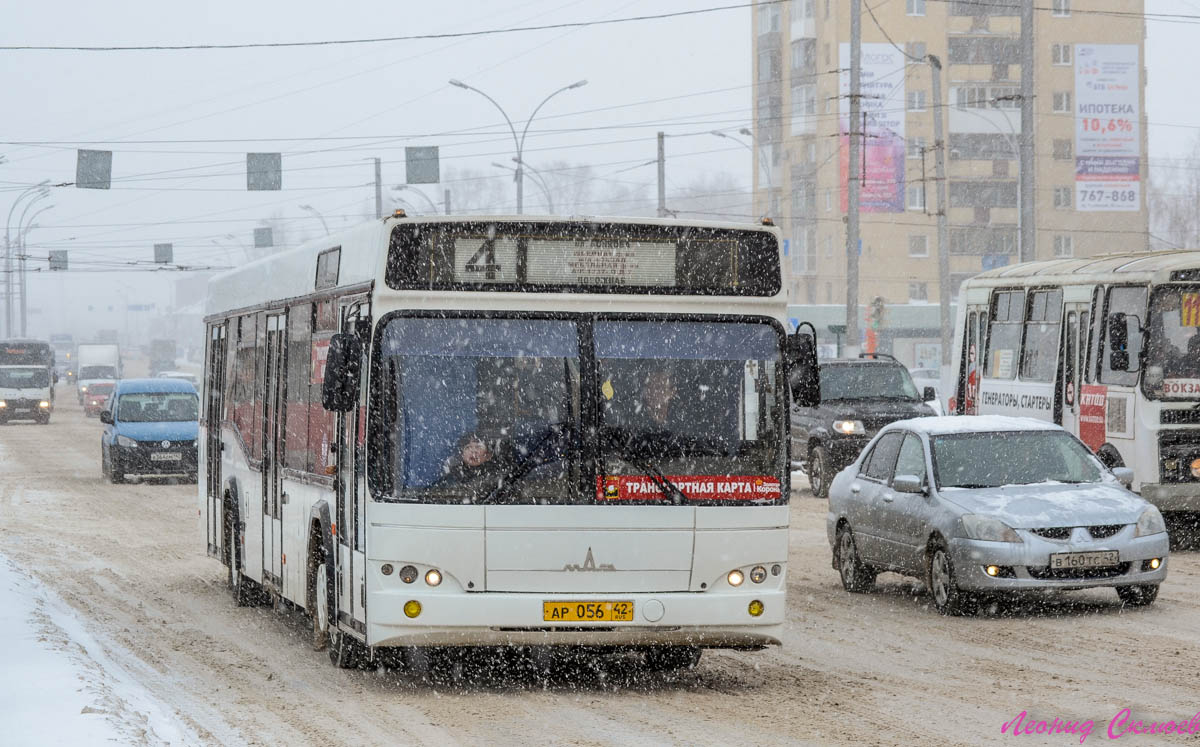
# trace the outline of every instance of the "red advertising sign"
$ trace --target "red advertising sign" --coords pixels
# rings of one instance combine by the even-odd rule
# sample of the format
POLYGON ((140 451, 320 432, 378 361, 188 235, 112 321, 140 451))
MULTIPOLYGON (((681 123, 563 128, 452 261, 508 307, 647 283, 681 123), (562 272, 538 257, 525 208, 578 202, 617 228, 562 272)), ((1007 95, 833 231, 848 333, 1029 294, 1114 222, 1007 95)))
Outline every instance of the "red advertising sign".
POLYGON ((1079 404, 1079 439, 1095 452, 1106 442, 1106 417, 1107 389, 1106 385, 1085 384, 1080 387, 1079 404))
MULTIPOLYGON (((686 475, 682 476, 670 475, 668 477, 690 500, 776 500, 782 496, 781 480, 767 476, 718 475, 686 475)), ((597 500, 660 500, 664 496, 650 477, 643 475, 611 475, 597 478, 597 500)))

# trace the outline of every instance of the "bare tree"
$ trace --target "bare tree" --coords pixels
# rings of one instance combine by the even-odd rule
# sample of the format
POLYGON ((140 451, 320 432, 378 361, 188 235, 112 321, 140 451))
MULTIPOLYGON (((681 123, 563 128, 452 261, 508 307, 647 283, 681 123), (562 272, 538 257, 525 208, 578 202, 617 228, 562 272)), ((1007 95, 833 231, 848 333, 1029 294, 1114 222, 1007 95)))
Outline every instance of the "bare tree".
POLYGON ((1147 202, 1150 214, 1151 247, 1156 248, 1200 248, 1200 133, 1195 138, 1189 154, 1155 170, 1148 186, 1147 202))

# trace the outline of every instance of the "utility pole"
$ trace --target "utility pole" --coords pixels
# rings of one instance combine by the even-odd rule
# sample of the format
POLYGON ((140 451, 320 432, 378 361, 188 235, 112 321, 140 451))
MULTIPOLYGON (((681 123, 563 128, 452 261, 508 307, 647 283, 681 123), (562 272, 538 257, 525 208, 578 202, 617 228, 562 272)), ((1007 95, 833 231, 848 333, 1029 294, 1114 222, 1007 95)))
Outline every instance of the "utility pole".
POLYGON ((657 213, 659 218, 667 216, 665 193, 665 133, 661 131, 657 133, 657 171, 658 209, 657 213))
POLYGON ((927 59, 931 69, 932 83, 936 194, 937 198, 937 224, 941 357, 943 369, 951 363, 952 331, 952 320, 950 314, 949 254, 947 220, 945 158, 941 77, 942 69, 940 58, 928 54, 927 59))
POLYGON ((375 191, 376 213, 377 218, 383 218, 382 188, 381 171, 381 158, 374 158, 375 180, 375 191))
POLYGON ((448 188, 444 190, 444 210, 446 216, 451 215, 451 192, 448 188))
POLYGON ((860 346, 860 337, 858 316, 860 222, 859 217, 860 193, 861 183, 852 170, 859 162, 859 150, 863 133, 854 133, 855 127, 861 126, 861 0, 851 0, 850 76, 848 133, 849 145, 847 177, 848 199, 846 246, 847 277, 846 312, 846 356, 857 357, 860 346))
POLYGON ((1021 2, 1020 38, 1021 56, 1021 117, 1019 183, 1019 209, 1020 219, 1018 247, 1020 261, 1033 261, 1036 257, 1036 231, 1034 197, 1035 193, 1034 148, 1034 14, 1033 2, 1021 2))

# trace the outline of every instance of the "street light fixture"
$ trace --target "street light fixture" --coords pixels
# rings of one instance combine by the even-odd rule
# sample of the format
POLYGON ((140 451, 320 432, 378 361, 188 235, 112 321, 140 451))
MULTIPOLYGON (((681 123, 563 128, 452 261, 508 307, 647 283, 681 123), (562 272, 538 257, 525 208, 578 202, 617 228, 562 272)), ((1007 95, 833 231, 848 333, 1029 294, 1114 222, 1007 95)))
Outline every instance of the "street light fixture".
MULTIPOLYGON (((27 333, 27 316, 28 312, 27 297, 27 276, 26 271, 27 255, 26 242, 28 233, 39 225, 35 221, 41 214, 54 207, 53 203, 35 211, 29 218, 23 229, 19 230, 17 237, 17 243, 20 248, 19 265, 19 294, 21 299, 20 314, 20 334, 24 337, 27 333)), ((27 205, 26 210, 38 200, 40 196, 27 205)))
MULTIPOLYGON (((539 172, 527 163, 523 165, 530 173, 541 190, 546 200, 548 213, 553 214, 556 212, 551 194, 547 183, 539 172)), ((492 166, 514 172, 514 179, 517 168, 492 161, 492 166)), ((520 164, 517 158, 513 157, 514 162, 520 164)))
POLYGON ((6 218, 5 229, 5 287, 6 335, 10 337, 13 335, 14 298, 13 289, 13 260, 12 245, 10 233, 11 220, 17 206, 26 196, 36 193, 35 199, 41 199, 49 194, 49 180, 47 179, 22 191, 14 200, 6 218))
POLYGON ((402 191, 408 191, 416 194, 423 198, 430 207, 434 215, 439 214, 439 209, 435 202, 430 198, 421 190, 409 185, 394 185, 391 190, 399 192, 402 191))
MULTIPOLYGON (((763 213, 770 213, 772 208, 773 188, 773 178, 770 161, 762 157, 757 148, 738 138, 718 130, 711 130, 710 134, 736 142, 749 150, 757 163, 761 159, 767 180, 767 208, 763 213)), ((738 133, 748 137, 754 142, 754 136, 751 130, 747 128, 741 128, 738 133)))
POLYGON ((308 204, 302 204, 297 207, 303 210, 312 213, 321 223, 326 235, 330 235, 330 232, 326 222, 321 213, 312 206, 308 204))
POLYGON ((532 121, 543 106, 552 98, 560 93, 587 85, 588 80, 581 80, 558 89, 547 96, 536 106, 526 122, 519 138, 512 121, 502 107, 491 96, 476 88, 456 79, 452 79, 448 82, 455 87, 476 92, 485 98, 497 108, 505 119, 513 136, 516 149, 516 161, 517 165, 514 176, 517 186, 517 215, 523 214, 523 186, 524 166, 522 157, 524 141, 532 121))

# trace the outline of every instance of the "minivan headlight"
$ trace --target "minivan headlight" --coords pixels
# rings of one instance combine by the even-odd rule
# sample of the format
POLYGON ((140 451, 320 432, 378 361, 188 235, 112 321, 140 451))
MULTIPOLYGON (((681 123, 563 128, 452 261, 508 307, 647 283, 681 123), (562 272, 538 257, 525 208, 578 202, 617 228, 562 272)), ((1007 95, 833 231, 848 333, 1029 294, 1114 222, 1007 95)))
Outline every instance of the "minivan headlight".
POLYGON ((967 536, 972 539, 986 541, 1019 543, 1023 541, 1013 528, 998 519, 986 516, 973 514, 967 514, 962 517, 962 523, 967 536))
POLYGON ((137 446, 137 441, 129 437, 122 435, 118 435, 116 440, 118 445, 124 447, 128 447, 132 448, 137 446))
POLYGON ((1161 533, 1167 531, 1164 520, 1159 510, 1155 506, 1151 506, 1142 513, 1137 522, 1135 536, 1146 536, 1161 533))
POLYGON ((860 435, 865 433, 864 423, 860 420, 834 420, 832 426, 834 431, 839 434, 844 435, 860 435))

